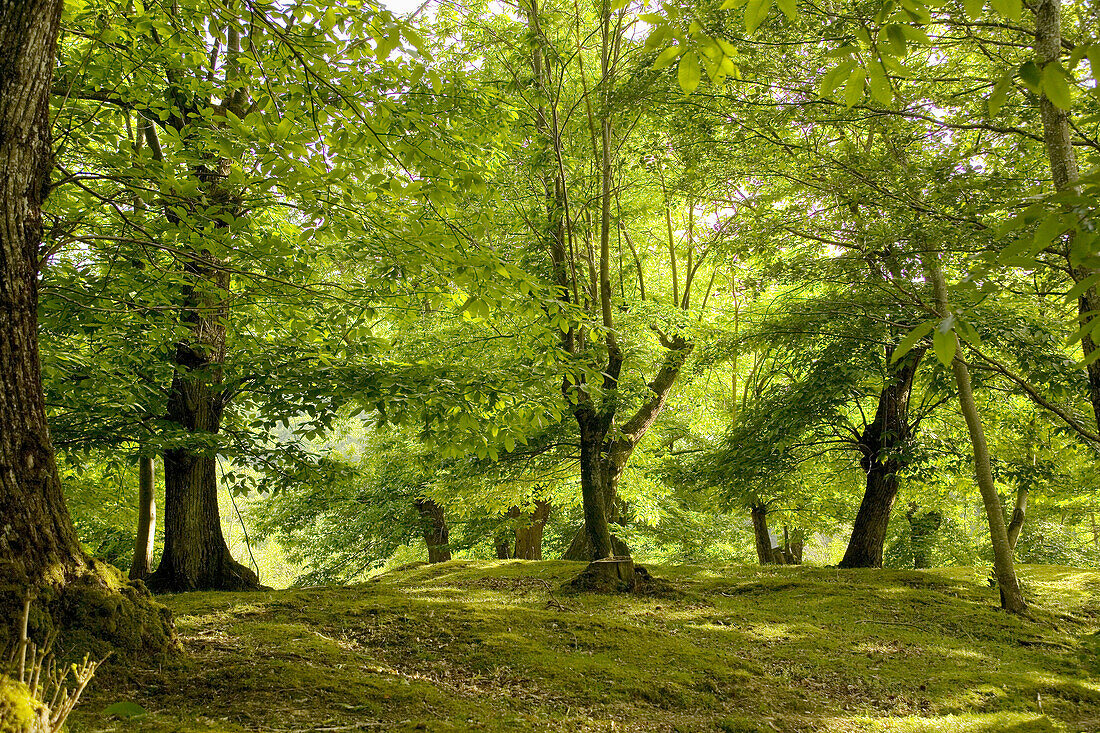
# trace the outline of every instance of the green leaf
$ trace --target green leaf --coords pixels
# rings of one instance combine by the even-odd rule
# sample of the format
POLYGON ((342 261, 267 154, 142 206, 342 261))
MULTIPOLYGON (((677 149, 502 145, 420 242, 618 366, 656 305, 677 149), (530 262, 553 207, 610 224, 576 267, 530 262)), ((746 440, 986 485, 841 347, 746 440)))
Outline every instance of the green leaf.
POLYGON ((650 33, 645 42, 644 46, 644 50, 648 52, 654 50, 665 43, 671 36, 670 28, 662 25, 657 27, 650 33))
POLYGON ((1052 103, 1060 109, 1067 110, 1072 106, 1072 98, 1067 74, 1058 61, 1051 61, 1043 68, 1041 76, 1042 91, 1052 103))
POLYGON ((964 9, 968 18, 972 20, 978 19, 982 14, 984 7, 984 0, 964 0, 964 9))
POLYGON ((990 117, 995 117, 1003 106, 1005 102, 1012 83, 1013 75, 1011 71, 1007 72, 998 80, 993 89, 988 100, 988 105, 990 117))
POLYGON ((1029 90, 1035 93, 1039 93, 1041 86, 1041 73, 1039 67, 1032 61, 1027 61, 1020 66, 1019 71, 1019 75, 1021 80, 1029 90))
POLYGON ((948 324, 953 320, 949 317, 943 320, 933 333, 933 349, 938 360, 947 367, 950 367, 955 354, 957 343, 956 336, 949 324, 946 330, 943 329, 944 324, 948 324))
POLYGON ((1092 76, 1094 80, 1100 80, 1100 44, 1091 44, 1086 51, 1086 56, 1089 60, 1092 76))
POLYGON ((855 62, 850 60, 841 63, 826 73, 823 78, 819 90, 819 95, 824 98, 830 97, 843 80, 847 78, 850 73, 855 66, 855 62))
POLYGON ((749 0, 745 12, 744 22, 747 32, 752 33, 759 27, 767 16, 772 6, 772 0, 749 0))
POLYGON ((909 40, 922 45, 931 45, 931 40, 925 31, 921 28, 917 26, 909 24, 901 24, 900 28, 905 37, 909 40))
POLYGON ((677 77, 679 85, 685 94, 691 94, 699 85, 701 76, 699 63, 697 55, 692 52, 684 55, 679 64, 677 77))
POLYGON ((887 42, 897 56, 904 56, 907 52, 907 41, 901 25, 896 23, 892 23, 885 26, 884 31, 887 42))
POLYGON ((873 64, 870 70, 869 81, 869 88, 874 99, 882 104, 887 105, 893 103, 893 91, 882 67, 878 64, 873 64))
POLYGON ((1033 236, 1033 243, 1040 251, 1049 245, 1068 228, 1067 223, 1061 212, 1055 212, 1050 214, 1039 224, 1033 236))
POLYGON ((673 45, 663 50, 658 56, 653 65, 653 69, 661 69, 672 65, 681 54, 683 52, 683 48, 677 45, 673 45))
POLYGON ((1079 314, 1081 319, 1086 319, 1086 322, 1075 331, 1066 341, 1066 347, 1071 346, 1082 339, 1085 335, 1090 335, 1095 343, 1095 330, 1100 327, 1100 318, 1096 317, 1100 315, 1100 311, 1091 310, 1079 314))
POLYGON ((795 22, 799 16, 797 5, 797 0, 777 0, 778 6, 790 22, 795 22))
POLYGON ((912 348, 934 328, 937 323, 935 320, 929 320, 920 324, 913 329, 903 338, 895 349, 891 358, 891 363, 897 362, 901 358, 907 354, 912 348))
POLYGON ((1019 21, 1022 15, 1022 0, 991 0, 991 7, 997 12, 1010 20, 1019 21))
POLYGON ((103 710, 103 715, 116 717, 125 719, 142 717, 148 714, 146 710, 141 706, 135 703, 128 701, 121 701, 112 704, 103 710))
POLYGON ((852 72, 847 81, 844 94, 844 100, 847 107, 852 107, 861 100, 864 92, 864 86, 867 74, 866 69, 862 67, 858 67, 852 72))
POLYGON ((1081 360, 1074 365, 1078 369, 1086 367, 1100 359, 1100 348, 1096 348, 1081 360))
POLYGON ((1076 300, 1088 290, 1092 288, 1098 283, 1100 283, 1100 273, 1094 273, 1079 281, 1068 291, 1065 297, 1065 302, 1070 303, 1076 300))

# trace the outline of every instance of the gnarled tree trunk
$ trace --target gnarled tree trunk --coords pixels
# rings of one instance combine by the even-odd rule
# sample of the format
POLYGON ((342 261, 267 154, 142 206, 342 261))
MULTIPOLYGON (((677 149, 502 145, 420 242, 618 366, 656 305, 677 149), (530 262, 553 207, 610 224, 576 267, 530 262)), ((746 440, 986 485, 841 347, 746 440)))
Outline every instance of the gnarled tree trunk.
POLYGON ((449 529, 446 522, 443 507, 433 500, 425 498, 419 498, 414 503, 420 517, 423 536, 427 547, 429 558, 429 563, 445 562, 451 560, 451 553, 449 545, 449 529))
POLYGON ((891 511, 898 492, 897 473, 905 467, 903 450, 912 437, 909 422, 909 401, 914 378, 923 354, 923 349, 914 349, 902 358, 891 373, 881 393, 874 419, 864 430, 858 441, 862 467, 866 475, 866 487, 845 554, 838 567, 845 568, 881 567, 885 542, 891 511))
MULTIPOLYGON (((47 423, 38 349, 37 319, 38 297, 37 285, 42 229, 41 207, 49 190, 53 165, 48 98, 54 67, 62 4, 60 0, 0 2, 0 619, 15 617, 25 598, 34 595, 63 633, 72 625, 122 651, 143 652, 165 651, 173 636, 169 614, 132 585, 119 593, 117 572, 84 555, 65 503, 47 423), (88 619, 99 619, 99 626, 91 628, 88 619)), ((0 622, 0 648, 13 625, 0 622)))

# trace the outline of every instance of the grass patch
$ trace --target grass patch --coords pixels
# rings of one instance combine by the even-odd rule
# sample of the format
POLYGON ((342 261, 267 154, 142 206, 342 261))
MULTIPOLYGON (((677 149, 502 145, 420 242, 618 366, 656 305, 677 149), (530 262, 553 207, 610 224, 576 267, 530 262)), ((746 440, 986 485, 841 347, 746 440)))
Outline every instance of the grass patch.
POLYGON ((996 593, 975 570, 863 571, 790 567, 656 567, 655 574, 670 581, 682 598, 558 594, 557 587, 584 567, 576 562, 456 562, 391 571, 360 586, 237 594, 198 593, 167 597, 188 654, 154 668, 104 669, 71 720, 72 731, 198 732, 384 730, 483 731, 1100 731, 1100 573, 1069 568, 1023 567, 1020 574, 1036 606, 1035 619, 1018 619, 996 609, 996 593), (149 713, 120 722, 101 712, 119 700, 134 701, 149 713))

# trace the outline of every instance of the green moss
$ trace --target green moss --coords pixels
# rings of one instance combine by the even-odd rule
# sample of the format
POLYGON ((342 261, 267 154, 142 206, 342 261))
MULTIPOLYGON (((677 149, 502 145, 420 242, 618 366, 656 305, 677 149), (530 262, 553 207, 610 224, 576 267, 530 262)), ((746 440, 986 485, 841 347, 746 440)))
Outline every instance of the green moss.
MULTIPOLYGON (((109 664, 127 667, 136 659, 156 659, 180 649, 172 624, 171 610, 156 601, 142 583, 129 581, 114 567, 98 561, 91 561, 88 566, 70 574, 64 583, 41 586, 35 589, 28 628, 30 638, 41 641, 55 636, 54 653, 64 660, 80 659, 85 653, 94 658, 109 658, 109 664)), ((8 593, 0 597, 0 609, 5 617, 16 620, 21 614, 24 595, 8 593)), ((12 647, 15 624, 0 624, 0 649, 12 647)))
POLYGON ((26 685, 11 679, 4 675, 0 675, 0 733, 28 733, 39 720, 42 705, 34 699, 26 685))
POLYGON ((997 609, 995 591, 972 569, 921 571, 844 571, 798 567, 654 568, 682 598, 587 594, 563 596, 556 589, 584 567, 578 562, 456 561, 386 573, 360 586, 258 593, 194 593, 170 597, 187 656, 132 671, 127 680, 104 672, 75 714, 75 732, 109 730, 114 724, 99 713, 111 702, 129 698, 153 712, 127 728, 152 733, 173 731, 342 728, 401 730, 638 730, 1035 731, 1087 729, 1100 718, 1100 680, 1093 660, 1100 609, 1100 573, 1062 568, 1021 568, 1037 609, 1034 619, 1019 619, 997 609))

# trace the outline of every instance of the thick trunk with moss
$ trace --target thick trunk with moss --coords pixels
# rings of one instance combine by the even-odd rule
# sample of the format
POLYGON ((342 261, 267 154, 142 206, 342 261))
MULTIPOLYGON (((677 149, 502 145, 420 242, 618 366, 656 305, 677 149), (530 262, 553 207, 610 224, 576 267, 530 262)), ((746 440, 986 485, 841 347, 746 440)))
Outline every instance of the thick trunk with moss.
POLYGON ((420 498, 415 501, 415 506, 420 516, 422 532, 427 548, 430 563, 445 562, 451 560, 451 551, 449 545, 449 529, 446 522, 443 507, 432 499, 420 498))
POLYGON ((839 567, 846 568, 881 567, 889 520, 898 489, 897 473, 905 467, 904 450, 911 438, 911 429, 909 423, 909 403, 913 382, 924 351, 915 348, 898 362, 881 392, 874 420, 865 428, 858 441, 862 467, 866 476, 866 488, 856 517, 848 546, 839 567))
POLYGON ((32 631, 41 643, 52 629, 58 630, 63 645, 79 646, 96 654, 109 647, 126 656, 164 652, 174 641, 169 614, 138 587, 127 585, 115 570, 84 555, 66 507, 46 419, 37 338, 38 274, 42 228, 41 206, 48 193, 52 162, 48 97, 54 66, 62 4, 59 0, 0 2, 0 648, 5 647, 17 613, 27 597, 34 596, 36 606, 46 612, 32 631))
POLYGON ((156 504, 155 497, 155 465, 154 456, 144 455, 139 458, 139 481, 137 515, 137 523, 134 553, 129 573, 131 579, 145 579, 151 571, 155 541, 156 504))

